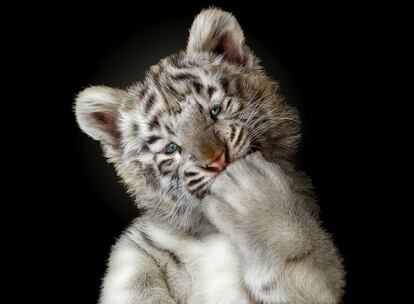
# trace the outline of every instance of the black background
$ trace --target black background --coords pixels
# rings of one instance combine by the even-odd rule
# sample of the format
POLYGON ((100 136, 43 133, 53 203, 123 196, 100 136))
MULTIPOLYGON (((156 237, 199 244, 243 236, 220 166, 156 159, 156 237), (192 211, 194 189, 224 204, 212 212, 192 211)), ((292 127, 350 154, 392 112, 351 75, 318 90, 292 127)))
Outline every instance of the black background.
POLYGON ((245 32, 247 42, 259 57, 268 73, 280 82, 282 93, 299 108, 303 122, 303 139, 296 159, 299 168, 311 176, 319 199, 324 226, 331 233, 344 259, 347 276, 345 303, 366 303, 377 295, 384 299, 379 281, 388 281, 384 274, 387 266, 380 262, 373 247, 384 236, 374 221, 378 210, 383 209, 381 185, 377 183, 376 154, 373 150, 374 128, 378 108, 387 108, 385 101, 375 98, 372 90, 387 84, 374 82, 372 77, 386 65, 384 58, 374 50, 378 36, 384 34, 384 20, 379 17, 378 7, 343 4, 329 5, 273 4, 257 1, 253 3, 205 1, 162 3, 152 3, 83 5, 25 6, 25 14, 19 14, 8 26, 20 24, 23 28, 8 32, 12 54, 2 59, 12 68, 8 78, 12 85, 9 89, 16 100, 17 109, 8 113, 6 118, 20 117, 27 123, 17 129, 19 145, 24 141, 24 148, 12 149, 16 146, 8 143, 9 150, 21 160, 19 169, 10 174, 20 219, 14 223, 11 236, 18 235, 17 241, 23 248, 24 261, 36 269, 15 273, 19 278, 11 285, 20 286, 21 274, 33 289, 28 295, 46 302, 96 303, 110 247, 137 212, 111 168, 102 158, 99 145, 79 131, 72 110, 74 97, 83 88, 95 84, 124 87, 141 78, 146 68, 160 59, 185 47, 188 30, 195 15, 203 8, 213 4, 234 13, 245 32))

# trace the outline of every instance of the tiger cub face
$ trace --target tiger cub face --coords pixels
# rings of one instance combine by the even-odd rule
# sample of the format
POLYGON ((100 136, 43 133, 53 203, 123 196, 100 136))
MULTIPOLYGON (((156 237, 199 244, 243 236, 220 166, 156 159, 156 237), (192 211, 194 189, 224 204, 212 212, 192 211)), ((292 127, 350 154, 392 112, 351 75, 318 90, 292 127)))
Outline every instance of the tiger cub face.
POLYGON ((100 86, 87 88, 78 95, 75 107, 78 123, 83 131, 101 143, 106 156, 114 165, 131 192, 138 197, 137 202, 147 208, 166 208, 161 206, 168 206, 170 214, 184 213, 186 209, 195 208, 207 193, 214 178, 230 163, 258 149, 270 160, 277 158, 286 158, 294 152, 298 139, 298 119, 295 109, 288 105, 278 93, 277 84, 266 76, 257 58, 245 43, 242 30, 232 14, 216 9, 209 9, 201 12, 195 19, 191 28, 186 50, 170 56, 150 68, 143 80, 125 90, 100 86))

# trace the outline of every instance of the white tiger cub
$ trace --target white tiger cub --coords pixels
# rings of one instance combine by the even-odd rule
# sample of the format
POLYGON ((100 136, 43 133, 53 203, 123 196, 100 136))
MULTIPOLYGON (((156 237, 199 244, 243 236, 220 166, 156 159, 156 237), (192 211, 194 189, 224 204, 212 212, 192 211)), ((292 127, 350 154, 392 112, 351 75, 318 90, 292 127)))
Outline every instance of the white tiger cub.
POLYGON ((279 95, 277 84, 266 75, 252 51, 246 46, 242 30, 233 15, 215 8, 204 10, 196 17, 191 28, 186 50, 163 59, 148 71, 143 81, 123 90, 100 86, 87 88, 79 94, 76 100, 75 111, 80 128, 94 139, 100 141, 106 157, 113 164, 141 211, 141 215, 121 236, 112 250, 100 298, 100 304, 158 304, 323 303, 339 303, 343 294, 344 272, 339 255, 330 237, 321 227, 310 181, 303 174, 296 172, 290 160, 299 139, 299 119, 295 110, 279 95))

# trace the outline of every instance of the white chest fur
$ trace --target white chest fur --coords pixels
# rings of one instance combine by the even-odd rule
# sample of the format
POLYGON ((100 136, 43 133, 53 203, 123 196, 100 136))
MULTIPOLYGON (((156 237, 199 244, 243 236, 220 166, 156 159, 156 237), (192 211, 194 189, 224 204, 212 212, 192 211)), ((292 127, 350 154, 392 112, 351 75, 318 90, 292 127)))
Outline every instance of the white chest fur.
POLYGON ((175 288, 186 289, 179 292, 179 294, 186 294, 187 304, 239 304, 250 303, 242 288, 241 280, 240 263, 235 247, 225 235, 218 233, 209 235, 201 240, 193 239, 179 239, 156 227, 152 227, 151 231, 155 241, 166 249, 170 250, 176 254, 182 262, 182 267, 176 271, 186 272, 185 276, 174 275, 175 278, 180 277, 188 277, 187 282, 171 282, 175 288))

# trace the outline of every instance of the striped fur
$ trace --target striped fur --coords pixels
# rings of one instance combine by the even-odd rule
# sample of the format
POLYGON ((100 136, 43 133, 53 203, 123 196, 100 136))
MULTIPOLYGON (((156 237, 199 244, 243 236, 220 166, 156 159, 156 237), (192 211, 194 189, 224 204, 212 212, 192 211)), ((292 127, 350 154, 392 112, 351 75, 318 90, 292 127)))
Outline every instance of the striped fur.
MULTIPOLYGON (((259 64, 259 60, 245 44, 242 30, 233 15, 217 9, 208 9, 198 15, 191 28, 187 49, 163 59, 148 70, 144 79, 123 90, 99 86, 87 88, 78 95, 75 108, 78 123, 83 131, 101 143, 105 156, 112 163, 139 208, 146 211, 122 236, 113 250, 101 297, 101 303, 259 303, 275 294, 277 283, 267 282, 256 291, 252 291, 254 287, 241 284, 240 266, 232 243, 205 218, 202 207, 204 199, 210 194, 217 173, 205 167, 224 152, 228 162, 233 163, 256 151, 260 151, 267 161, 289 164, 291 156, 295 151, 299 138, 299 120, 296 110, 281 97, 277 83, 268 77, 259 64), (228 269, 220 286, 211 287, 216 267, 228 269), (218 256, 214 267, 204 267, 210 253, 213 257, 222 250, 228 253, 226 258, 218 256), (168 154, 166 148, 171 142, 177 145, 177 151, 168 154), (214 105, 221 109, 217 117, 211 117, 210 111, 214 105), (216 298, 223 291, 227 296, 216 298), (187 291, 189 284, 194 290, 187 291)), ((292 171, 291 175, 296 177, 296 188, 306 194, 312 193, 309 181, 292 171)), ((311 203, 307 209, 315 210, 311 203)))

